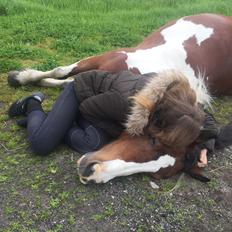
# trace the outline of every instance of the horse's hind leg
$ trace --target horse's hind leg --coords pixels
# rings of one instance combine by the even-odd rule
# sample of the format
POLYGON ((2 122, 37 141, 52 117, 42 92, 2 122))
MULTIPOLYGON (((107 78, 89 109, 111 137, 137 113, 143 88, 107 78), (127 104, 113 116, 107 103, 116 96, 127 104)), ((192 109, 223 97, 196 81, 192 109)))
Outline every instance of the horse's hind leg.
POLYGON ((8 83, 12 86, 19 86, 28 84, 32 83, 36 83, 37 85, 55 87, 53 86, 62 85, 66 82, 69 82, 70 80, 67 81, 63 80, 54 80, 57 79, 61 79, 69 77, 79 73, 82 72, 94 69, 98 69, 99 65, 99 61, 101 64, 101 58, 104 56, 102 55, 98 56, 94 56, 80 61, 67 66, 61 66, 49 71, 40 71, 33 69, 28 69, 21 71, 13 71, 9 72, 8 79, 8 83))
POLYGON ((66 66, 58 67, 50 71, 45 72, 32 69, 28 69, 23 71, 13 71, 9 73, 8 78, 8 83, 13 86, 17 86, 24 85, 31 83, 36 83, 37 85, 53 87, 58 85, 58 86, 62 85, 66 82, 70 82, 70 80, 64 81, 66 80, 54 80, 59 79, 70 77, 74 75, 85 71, 92 70, 96 69, 103 70, 114 73, 124 70, 127 70, 127 66, 125 62, 127 56, 123 53, 115 52, 110 52, 100 55, 90 57, 82 60, 73 64, 66 66))
POLYGON ((58 67, 52 70, 48 71, 40 71, 33 69, 28 69, 21 71, 13 71, 9 72, 8 79, 8 83, 12 86, 16 86, 25 85, 31 83, 36 83, 40 84, 41 80, 42 80, 46 78, 60 79, 58 78, 68 77, 69 75, 76 66, 77 66, 78 62, 68 66, 64 66, 58 67))
POLYGON ((57 87, 64 86, 74 80, 72 79, 74 78, 70 77, 69 78, 61 80, 52 78, 47 78, 40 80, 37 84, 37 85, 45 87, 57 87))

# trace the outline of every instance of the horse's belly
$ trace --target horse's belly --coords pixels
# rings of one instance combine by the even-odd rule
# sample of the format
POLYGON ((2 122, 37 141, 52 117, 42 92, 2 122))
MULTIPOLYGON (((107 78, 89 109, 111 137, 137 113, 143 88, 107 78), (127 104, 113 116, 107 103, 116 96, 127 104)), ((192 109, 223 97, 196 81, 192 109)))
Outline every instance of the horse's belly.
POLYGON ((129 70, 136 68, 142 74, 153 72, 158 73, 167 70, 172 69, 180 71, 186 76, 189 81, 191 87, 196 93, 197 97, 197 101, 202 104, 209 104, 210 98, 204 85, 203 79, 198 77, 202 75, 199 72, 199 76, 196 76, 194 69, 187 62, 187 54, 183 46, 178 46, 174 43, 170 43, 168 44, 164 44, 150 49, 142 50, 138 50, 134 52, 128 53, 122 52, 127 55, 126 63, 129 70))

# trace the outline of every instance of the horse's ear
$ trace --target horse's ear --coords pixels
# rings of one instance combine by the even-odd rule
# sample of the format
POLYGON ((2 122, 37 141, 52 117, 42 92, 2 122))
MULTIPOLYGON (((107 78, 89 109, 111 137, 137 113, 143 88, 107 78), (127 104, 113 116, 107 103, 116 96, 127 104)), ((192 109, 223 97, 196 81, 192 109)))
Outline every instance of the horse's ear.
POLYGON ((197 165, 200 155, 201 150, 199 146, 195 146, 193 149, 193 147, 189 148, 190 149, 185 152, 189 155, 186 155, 184 165, 184 172, 189 175, 193 178, 201 181, 202 182, 209 182, 210 180, 210 179, 206 177, 202 174, 203 170, 204 169, 197 166, 197 165))
POLYGON ((200 182, 205 182, 205 183, 210 181, 210 179, 206 177, 202 174, 203 169, 198 167, 199 166, 193 166, 191 167, 187 167, 189 168, 185 167, 184 170, 184 172, 191 176, 193 178, 202 181, 200 182))

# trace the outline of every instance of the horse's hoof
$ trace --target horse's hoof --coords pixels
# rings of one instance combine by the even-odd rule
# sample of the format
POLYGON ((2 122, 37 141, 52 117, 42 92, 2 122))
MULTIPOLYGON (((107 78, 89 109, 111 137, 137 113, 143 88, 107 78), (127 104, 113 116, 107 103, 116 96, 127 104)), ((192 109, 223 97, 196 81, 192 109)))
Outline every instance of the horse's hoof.
POLYGON ((17 87, 21 86, 21 82, 20 84, 19 80, 17 80, 17 76, 18 76, 20 72, 18 71, 10 71, 8 75, 8 83, 10 86, 17 87))

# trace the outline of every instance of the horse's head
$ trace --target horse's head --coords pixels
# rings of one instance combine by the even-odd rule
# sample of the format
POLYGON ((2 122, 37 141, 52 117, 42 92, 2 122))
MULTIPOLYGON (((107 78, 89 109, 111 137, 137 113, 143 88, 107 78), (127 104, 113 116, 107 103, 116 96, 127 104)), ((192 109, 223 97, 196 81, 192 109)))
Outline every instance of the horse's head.
MULTIPOLYGON (((160 95, 153 104, 143 96, 138 95, 134 98, 138 103, 138 107, 144 108, 144 112, 140 111, 139 117, 144 115, 143 123, 146 122, 147 111, 149 111, 147 122, 142 135, 131 135, 128 131, 122 135, 119 139, 97 151, 90 154, 86 154, 78 160, 78 169, 81 182, 86 183, 92 181, 98 183, 104 183, 117 176, 123 176, 141 172, 150 172, 155 173, 158 178, 168 177, 175 174, 184 168, 185 158, 186 153, 195 141, 200 137, 204 122, 205 116, 204 112, 198 105, 196 101, 196 93, 191 89, 187 80, 181 76, 180 78, 174 78, 165 88, 161 85, 161 89, 166 91, 160 91, 160 95)), ((132 122, 129 123, 130 126, 138 124, 131 115, 130 118, 132 122)), ((207 135, 203 139, 208 140, 207 135)), ((128 130, 132 132, 137 130, 128 130)))
MULTIPOLYGON (((137 136, 132 136, 125 133, 120 136, 120 138, 110 144, 107 145, 98 151, 86 154, 78 160, 78 172, 82 183, 93 182, 100 183, 104 183, 118 176, 125 176, 141 172, 153 172, 155 173, 162 169, 172 168, 177 162, 177 158, 173 155, 169 155, 168 150, 165 150, 165 147, 154 140, 145 135, 137 136)), ((172 173, 177 172, 176 168, 172 173)))

